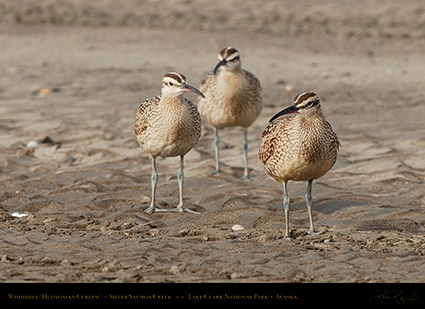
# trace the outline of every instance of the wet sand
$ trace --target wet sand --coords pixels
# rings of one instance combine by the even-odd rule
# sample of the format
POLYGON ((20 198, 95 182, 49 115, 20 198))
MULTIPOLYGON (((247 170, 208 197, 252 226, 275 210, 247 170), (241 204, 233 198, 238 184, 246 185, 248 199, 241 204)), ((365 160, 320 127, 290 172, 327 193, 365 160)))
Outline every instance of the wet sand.
MULTIPOLYGON (((61 1, 55 11, 48 0, 37 6, 34 1, 24 1, 20 7, 1 0, 0 11, 4 17, 0 30, 0 253, 0 281, 9 283, 24 282, 47 283, 131 283, 198 282, 263 283, 424 282, 425 278, 425 124, 425 61, 423 55, 425 44, 425 12, 418 1, 404 8, 397 1, 379 2, 349 1, 346 6, 337 6, 338 1, 318 2, 287 2, 271 1, 260 10, 256 1, 244 1, 240 8, 226 6, 227 1, 189 1, 157 2, 156 8, 139 2, 118 6, 107 0, 91 6, 82 1, 61 1), (150 201, 150 161, 137 144, 133 130, 135 113, 142 100, 160 93, 161 79, 168 70, 183 73, 191 85, 198 86, 205 73, 215 68, 218 50, 230 44, 240 50, 243 67, 256 75, 262 84, 264 101, 262 113, 249 130, 249 162, 252 181, 243 181, 242 130, 236 129, 222 130, 222 175, 210 176, 214 169, 213 130, 205 123, 200 141, 185 159, 185 205, 201 214, 145 214, 150 201), (304 199, 307 183, 289 183, 289 193, 291 200, 290 223, 293 239, 285 239, 281 186, 268 177, 258 160, 258 147, 261 134, 271 116, 290 104, 293 97, 303 91, 314 91, 321 97, 323 111, 340 138, 342 146, 336 166, 313 186, 313 212, 319 235, 308 235, 308 217, 304 199), (243 226, 242 230, 232 230, 233 225, 243 226), (181 9, 185 3, 191 10, 181 9)), ((178 204, 178 158, 158 159, 159 178, 157 196, 160 207, 173 208, 178 204)), ((196 95, 186 94, 194 102, 196 95)))

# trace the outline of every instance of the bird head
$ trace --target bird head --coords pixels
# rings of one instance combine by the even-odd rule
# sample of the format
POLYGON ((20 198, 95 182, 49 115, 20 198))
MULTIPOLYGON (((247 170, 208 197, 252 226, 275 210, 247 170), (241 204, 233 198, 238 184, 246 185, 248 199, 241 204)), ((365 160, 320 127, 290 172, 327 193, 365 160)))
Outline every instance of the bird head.
POLYGON ((162 95, 180 96, 185 92, 193 92, 205 98, 205 97, 199 90, 192 86, 186 83, 186 78, 184 75, 174 72, 169 72, 163 77, 162 82, 162 95))
POLYGON ((216 66, 214 70, 214 74, 218 74, 216 73, 221 69, 229 70, 231 71, 236 69, 240 69, 241 65, 240 57, 239 53, 235 48, 231 47, 227 47, 223 49, 222 49, 218 55, 219 62, 216 66))
POLYGON ((277 118, 284 115, 296 113, 297 114, 306 115, 310 113, 315 112, 320 109, 320 100, 318 96, 313 92, 305 92, 296 96, 293 100, 293 105, 290 106, 281 111, 271 118, 269 122, 271 122, 277 118))

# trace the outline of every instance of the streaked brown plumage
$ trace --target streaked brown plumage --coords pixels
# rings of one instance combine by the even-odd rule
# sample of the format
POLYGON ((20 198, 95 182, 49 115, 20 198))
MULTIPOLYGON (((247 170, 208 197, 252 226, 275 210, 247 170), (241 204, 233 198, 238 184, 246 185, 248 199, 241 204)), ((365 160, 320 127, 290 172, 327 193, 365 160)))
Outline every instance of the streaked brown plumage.
POLYGON ((162 81, 162 95, 153 97, 144 101, 140 106, 136 114, 135 127, 135 133, 140 146, 152 159, 152 192, 151 205, 145 212, 166 211, 155 206, 155 195, 158 176, 156 168, 156 160, 157 156, 166 157, 180 156, 180 169, 178 174, 180 202, 175 210, 180 211, 191 211, 183 206, 183 163, 184 155, 192 149, 197 142, 201 134, 201 118, 196 105, 182 96, 184 92, 191 91, 203 96, 200 91, 186 83, 186 78, 182 74, 171 72, 165 75, 162 81))
POLYGON ((287 193, 287 181, 308 181, 306 200, 309 213, 310 225, 310 233, 315 233, 311 209, 312 205, 311 190, 313 180, 325 175, 335 163, 340 145, 338 139, 331 126, 326 120, 321 110, 319 97, 314 93, 308 92, 297 95, 294 99, 293 105, 283 110, 271 118, 270 122, 263 132, 260 145, 259 158, 268 174, 278 182, 283 183, 284 193, 284 204, 286 228, 286 236, 289 237, 289 224, 288 220, 289 206, 289 197, 287 193))
POLYGON ((207 122, 214 127, 215 135, 215 145, 216 167, 215 173, 219 173, 219 147, 220 141, 218 135, 218 130, 227 127, 242 127, 244 130, 244 138, 243 145, 245 168, 243 179, 248 178, 247 149, 247 130, 255 120, 260 113, 262 108, 261 86, 257 78, 251 73, 241 68, 241 63, 238 51, 234 48, 228 47, 221 50, 218 57, 220 61, 217 65, 212 73, 208 74, 201 84, 200 89, 205 95, 205 98, 198 98, 198 105, 201 116, 207 122))

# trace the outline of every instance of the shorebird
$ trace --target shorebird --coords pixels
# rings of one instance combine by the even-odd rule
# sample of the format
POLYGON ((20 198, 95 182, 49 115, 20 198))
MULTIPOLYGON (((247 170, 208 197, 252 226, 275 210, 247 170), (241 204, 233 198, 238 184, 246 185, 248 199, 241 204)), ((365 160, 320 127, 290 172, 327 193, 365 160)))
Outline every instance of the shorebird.
POLYGON ((201 118, 199 113, 195 104, 183 97, 184 92, 193 92, 203 97, 204 95, 197 89, 187 84, 185 75, 173 72, 169 72, 162 78, 162 94, 148 99, 141 103, 136 115, 135 126, 135 133, 141 148, 151 157, 152 165, 151 183, 152 187, 151 205, 144 211, 148 213, 153 213, 157 211, 169 211, 167 210, 158 208, 155 203, 156 188, 158 180, 158 173, 156 167, 156 159, 158 156, 163 157, 171 157, 180 156, 180 169, 177 175, 179 186, 179 204, 173 211, 197 213, 183 206, 183 186, 184 176, 183 167, 184 157, 194 146, 197 142, 201 134, 201 118))
POLYGON ((275 180, 283 184, 283 201, 285 220, 285 236, 289 238, 289 212, 290 200, 288 195, 287 186, 288 181, 308 181, 306 200, 310 223, 309 234, 315 233, 312 212, 312 206, 313 202, 311 193, 313 180, 325 175, 335 163, 340 145, 338 139, 331 126, 326 120, 321 110, 319 97, 314 92, 306 92, 296 96, 293 101, 293 105, 281 111, 271 118, 269 124, 265 129, 262 135, 259 152, 259 158, 268 174, 275 180))
POLYGON ((219 61, 212 73, 209 73, 201 83, 200 90, 205 94, 206 98, 198 98, 198 105, 201 116, 207 122, 214 127, 214 136, 215 156, 216 162, 214 174, 220 173, 219 158, 219 151, 220 141, 217 130, 228 127, 242 127, 244 131, 243 140, 244 170, 243 179, 248 179, 248 158, 247 153, 248 145, 247 130, 260 113, 262 108, 261 87, 257 78, 251 73, 243 69, 242 70, 239 52, 235 48, 227 47, 220 51, 218 55, 219 61))

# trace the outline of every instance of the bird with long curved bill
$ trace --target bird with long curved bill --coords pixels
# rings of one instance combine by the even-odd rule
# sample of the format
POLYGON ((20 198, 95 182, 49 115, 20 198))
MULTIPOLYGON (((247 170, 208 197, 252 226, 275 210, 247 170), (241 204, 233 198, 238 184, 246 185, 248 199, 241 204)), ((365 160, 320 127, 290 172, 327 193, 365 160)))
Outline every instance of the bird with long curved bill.
POLYGON ((158 176, 156 165, 156 161, 157 157, 171 157, 180 156, 180 168, 177 175, 179 186, 179 203, 173 211, 198 213, 183 206, 184 156, 193 148, 200 138, 201 132, 201 117, 195 104, 182 96, 186 92, 193 92, 203 97, 205 96, 196 88, 187 84, 185 75, 173 72, 165 74, 162 80, 162 94, 148 99, 141 103, 136 115, 135 126, 135 133, 141 148, 151 157, 152 163, 152 170, 151 179, 152 193, 150 206, 144 211, 150 213, 161 211, 170 211, 165 209, 161 209, 156 206, 155 199, 158 176))
POLYGON ((306 200, 310 224, 309 234, 315 233, 312 210, 312 189, 313 181, 326 174, 336 162, 340 143, 330 124, 326 120, 322 112, 319 98, 314 92, 305 92, 296 96, 293 101, 293 105, 284 109, 271 118, 269 123, 262 134, 259 152, 259 158, 267 173, 275 180, 283 184, 283 201, 285 220, 285 236, 289 238, 289 213, 290 201, 287 188, 288 181, 308 181, 306 200))
POLYGON ((261 86, 257 78, 251 73, 243 69, 242 70, 239 52, 234 47, 227 47, 220 51, 218 56, 219 60, 212 73, 208 74, 202 82, 200 89, 205 95, 205 98, 198 98, 198 105, 201 116, 208 123, 213 126, 214 130, 215 168, 214 174, 220 173, 220 140, 218 130, 229 127, 243 127, 243 147, 244 173, 241 179, 249 179, 248 158, 248 129, 260 114, 262 107, 261 86))

